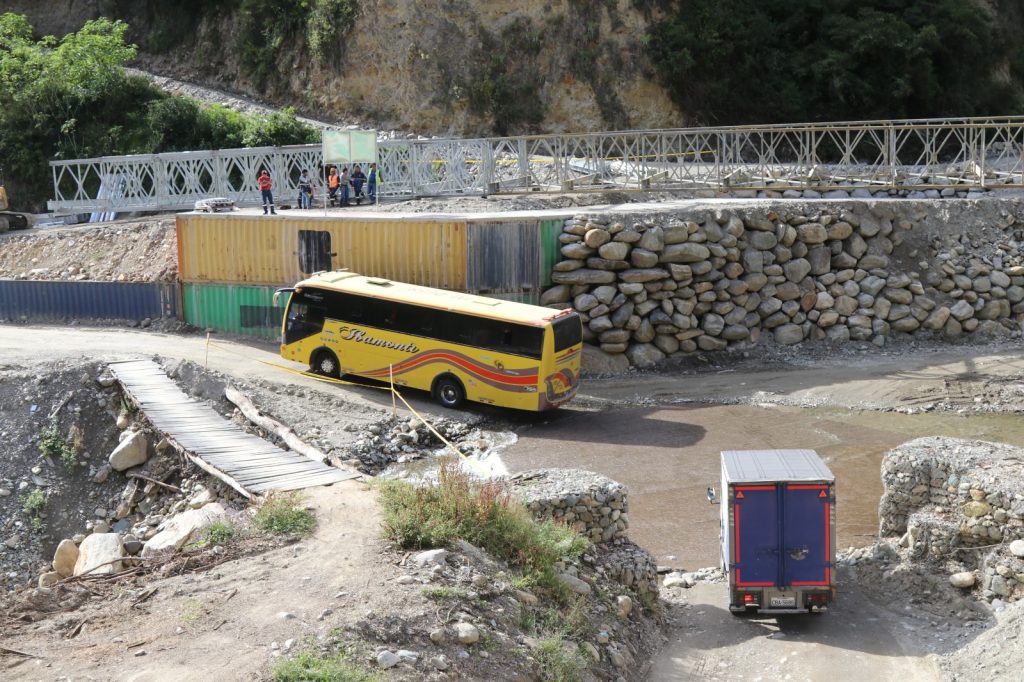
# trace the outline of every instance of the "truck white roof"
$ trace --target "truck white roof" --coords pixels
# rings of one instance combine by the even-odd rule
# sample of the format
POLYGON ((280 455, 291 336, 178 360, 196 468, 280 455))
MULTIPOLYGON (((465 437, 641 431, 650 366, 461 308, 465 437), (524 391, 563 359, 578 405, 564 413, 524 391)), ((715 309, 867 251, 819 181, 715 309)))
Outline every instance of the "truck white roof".
POLYGON ((721 452, 723 479, 728 483, 772 483, 780 481, 806 481, 833 482, 835 477, 815 451, 808 449, 776 449, 774 450, 745 450, 721 452))

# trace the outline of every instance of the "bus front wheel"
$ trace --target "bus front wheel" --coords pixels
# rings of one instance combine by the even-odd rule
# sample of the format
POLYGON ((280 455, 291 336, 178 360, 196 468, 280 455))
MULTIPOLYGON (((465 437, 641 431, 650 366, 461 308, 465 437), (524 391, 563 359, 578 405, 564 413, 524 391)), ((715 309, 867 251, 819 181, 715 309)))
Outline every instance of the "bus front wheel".
POLYGON ((340 366, 336 356, 330 350, 319 350, 314 356, 311 365, 311 370, 315 373, 334 378, 340 378, 340 373, 339 368, 340 366))
POLYGON ((438 403, 444 407, 454 409, 460 407, 465 399, 465 391, 462 385, 457 378, 449 375, 440 377, 435 381, 434 390, 434 396, 438 403))

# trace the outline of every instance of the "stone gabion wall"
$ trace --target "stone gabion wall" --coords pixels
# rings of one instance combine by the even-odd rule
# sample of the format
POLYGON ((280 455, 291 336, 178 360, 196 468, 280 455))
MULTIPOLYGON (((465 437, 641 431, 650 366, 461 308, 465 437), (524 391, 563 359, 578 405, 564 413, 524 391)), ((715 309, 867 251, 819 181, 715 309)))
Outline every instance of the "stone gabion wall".
POLYGON ((596 543, 610 543, 625 537, 628 526, 628 512, 627 489, 621 484, 593 472, 571 469, 544 469, 528 471, 517 474, 510 479, 511 491, 528 509, 536 520, 552 519, 569 526, 596 543))
POLYGON ((656 210, 650 213, 630 215, 604 212, 577 215, 565 222, 560 238, 563 260, 554 265, 553 285, 540 297, 543 305, 575 308, 584 319, 584 340, 611 354, 625 354, 632 366, 651 367, 669 356, 749 345, 769 333, 776 343, 790 345, 809 339, 870 341, 881 346, 891 334, 941 333, 951 338, 975 331, 1020 334, 1017 319, 1024 311, 1024 257, 1011 217, 999 226, 1007 231, 1005 249, 994 257, 981 258, 960 242, 928 244, 932 255, 910 250, 901 266, 892 254, 930 211, 915 201, 852 201, 821 204, 775 203, 766 208, 656 210))
POLYGON ((980 585, 986 599, 1001 598, 1008 601, 1024 598, 1024 559, 1012 550, 1020 550, 1019 540, 1024 539, 1024 450, 1009 445, 935 437, 909 441, 886 454, 882 466, 884 492, 879 508, 880 536, 901 536, 900 544, 910 549, 912 555, 942 562, 954 562, 981 573, 980 585))

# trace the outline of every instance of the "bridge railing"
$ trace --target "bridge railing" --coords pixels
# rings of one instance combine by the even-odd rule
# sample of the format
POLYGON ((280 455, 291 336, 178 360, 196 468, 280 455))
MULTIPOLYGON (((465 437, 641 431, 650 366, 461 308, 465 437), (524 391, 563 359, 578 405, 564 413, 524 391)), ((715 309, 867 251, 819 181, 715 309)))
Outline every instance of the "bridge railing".
MULTIPOLYGON (((873 190, 974 189, 1024 186, 1024 117, 1001 117, 679 129, 468 139, 387 140, 379 142, 380 196, 439 196, 619 189, 624 190, 829 190, 865 187, 873 190)), ((275 195, 279 202, 293 202, 301 168, 316 173, 323 165, 320 145, 304 145, 122 156, 50 162, 55 190, 50 210, 67 212, 189 209, 196 200, 215 196, 232 198, 239 205, 257 205, 261 198, 255 181, 260 169, 269 168, 275 179, 275 195)))

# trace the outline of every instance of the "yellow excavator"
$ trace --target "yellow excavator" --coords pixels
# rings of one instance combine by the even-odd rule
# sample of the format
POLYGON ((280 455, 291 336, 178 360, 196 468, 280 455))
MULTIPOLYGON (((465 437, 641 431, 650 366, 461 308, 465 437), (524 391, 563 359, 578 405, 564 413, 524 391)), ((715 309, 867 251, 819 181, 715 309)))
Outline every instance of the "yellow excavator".
POLYGON ((34 218, 32 215, 8 210, 9 206, 8 200, 3 181, 2 171, 0 171, 0 234, 10 230, 29 229, 34 223, 34 218))

